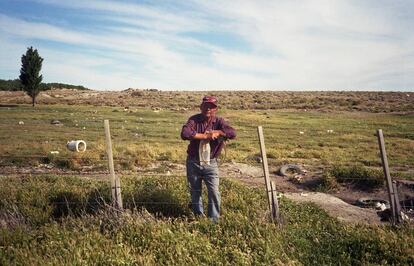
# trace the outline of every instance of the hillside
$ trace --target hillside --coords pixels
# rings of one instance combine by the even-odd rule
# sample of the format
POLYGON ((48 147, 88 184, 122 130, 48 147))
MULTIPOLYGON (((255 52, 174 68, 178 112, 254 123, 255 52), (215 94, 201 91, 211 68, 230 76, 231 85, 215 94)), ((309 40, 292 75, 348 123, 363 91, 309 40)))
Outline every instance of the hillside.
MULTIPOLYGON (((265 91, 169 91, 146 90, 130 89, 118 92, 68 89, 55 89, 41 92, 36 101, 40 104, 59 104, 104 106, 137 107, 176 110, 198 109, 202 96, 208 94, 212 94, 218 97, 221 108, 237 110, 296 109, 303 111, 314 110, 324 112, 335 112, 342 111, 383 113, 414 113, 414 92, 347 92, 343 91, 333 92, 323 92, 319 91, 309 92, 265 91)), ((0 91, 0 104, 30 104, 30 98, 24 92, 0 91)))

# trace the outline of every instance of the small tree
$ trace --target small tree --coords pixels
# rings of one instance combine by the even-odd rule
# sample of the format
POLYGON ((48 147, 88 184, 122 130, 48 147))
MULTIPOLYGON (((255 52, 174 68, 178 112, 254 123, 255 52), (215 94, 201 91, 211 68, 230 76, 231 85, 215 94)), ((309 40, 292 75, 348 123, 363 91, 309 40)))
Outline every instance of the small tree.
POLYGON ((33 47, 27 48, 26 54, 22 56, 21 60, 22 64, 19 77, 24 90, 32 99, 32 106, 36 105, 35 104, 35 98, 39 93, 41 88, 40 85, 42 81, 42 75, 39 75, 42 66, 43 58, 40 57, 36 49, 33 49, 33 47))

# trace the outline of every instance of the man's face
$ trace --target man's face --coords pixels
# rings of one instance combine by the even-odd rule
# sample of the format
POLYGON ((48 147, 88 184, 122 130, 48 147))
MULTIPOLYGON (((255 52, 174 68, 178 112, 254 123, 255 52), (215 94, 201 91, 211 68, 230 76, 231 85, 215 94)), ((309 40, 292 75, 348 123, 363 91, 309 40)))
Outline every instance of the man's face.
POLYGON ((201 112, 204 116, 208 118, 213 117, 214 117, 216 113, 218 108, 214 104, 210 103, 202 103, 200 107, 201 112))

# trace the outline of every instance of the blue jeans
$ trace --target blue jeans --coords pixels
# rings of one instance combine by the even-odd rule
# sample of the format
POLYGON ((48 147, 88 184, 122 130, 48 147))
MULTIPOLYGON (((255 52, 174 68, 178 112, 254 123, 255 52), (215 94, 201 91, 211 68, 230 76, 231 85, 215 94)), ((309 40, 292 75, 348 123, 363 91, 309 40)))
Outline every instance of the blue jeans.
POLYGON ((208 216, 212 221, 217 221, 220 215, 220 207, 221 201, 219 189, 219 175, 217 161, 215 158, 210 161, 210 165, 203 165, 201 166, 198 160, 187 159, 187 178, 190 191, 191 195, 191 204, 192 210, 195 215, 204 215, 203 204, 201 194, 202 196, 202 181, 203 179, 208 191, 208 216))

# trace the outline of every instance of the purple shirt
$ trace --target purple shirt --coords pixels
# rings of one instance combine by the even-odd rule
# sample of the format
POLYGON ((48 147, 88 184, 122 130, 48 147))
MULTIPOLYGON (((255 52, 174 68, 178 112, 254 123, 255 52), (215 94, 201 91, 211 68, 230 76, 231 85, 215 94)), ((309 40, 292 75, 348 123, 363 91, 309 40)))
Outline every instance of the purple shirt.
MULTIPOLYGON (((219 117, 213 117, 211 122, 207 124, 207 122, 202 114, 197 114, 190 117, 186 124, 182 127, 181 136, 182 140, 191 140, 187 150, 188 158, 195 159, 199 159, 198 153, 200 140, 193 139, 196 133, 204 133, 208 130, 222 130, 226 134, 226 138, 231 139, 235 139, 236 135, 235 129, 230 126, 223 118, 219 117)), ((210 154, 210 158, 216 158, 219 156, 224 145, 224 141, 215 140, 211 140, 210 143, 211 152, 210 154)))

